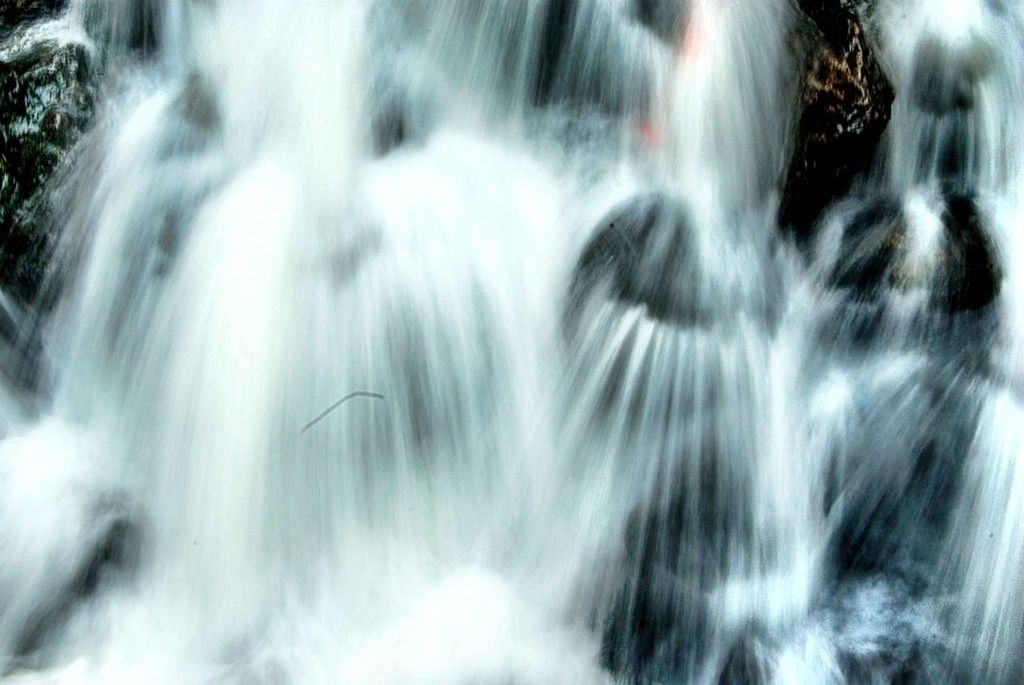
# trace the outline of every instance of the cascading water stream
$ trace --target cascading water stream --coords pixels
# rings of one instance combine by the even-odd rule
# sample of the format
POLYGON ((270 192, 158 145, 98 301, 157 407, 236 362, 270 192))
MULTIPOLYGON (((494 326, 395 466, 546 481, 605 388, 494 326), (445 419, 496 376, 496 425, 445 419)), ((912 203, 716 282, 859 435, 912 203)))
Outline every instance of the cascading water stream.
MULTIPOLYGON (((423 1, 78 0, 64 20, 101 29, 94 50, 104 71, 100 116, 60 184, 62 234, 49 279, 60 296, 31 365, 22 346, 0 345, 0 681, 21 682, 421 683, 1014 682, 1024 640, 1021 302, 1021 132, 1015 118, 1024 60, 1019 9, 991 0, 880 0, 868 16, 899 96, 876 168, 824 215, 806 253, 779 238, 774 222, 797 115, 800 14, 788 0, 433 2, 423 1)), ((32 314, 0 291, 0 341, 37 326, 32 314)))

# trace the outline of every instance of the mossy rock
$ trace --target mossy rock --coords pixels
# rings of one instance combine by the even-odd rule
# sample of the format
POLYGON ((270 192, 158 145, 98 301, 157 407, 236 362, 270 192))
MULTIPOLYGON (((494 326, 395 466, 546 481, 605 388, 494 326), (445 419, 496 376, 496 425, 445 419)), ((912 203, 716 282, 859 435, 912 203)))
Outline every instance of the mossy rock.
POLYGON ((0 67, 0 285, 27 303, 33 301, 43 276, 52 241, 45 223, 49 202, 43 188, 62 160, 90 123, 95 108, 88 53, 83 45, 45 40, 17 51, 1 52, 0 67))

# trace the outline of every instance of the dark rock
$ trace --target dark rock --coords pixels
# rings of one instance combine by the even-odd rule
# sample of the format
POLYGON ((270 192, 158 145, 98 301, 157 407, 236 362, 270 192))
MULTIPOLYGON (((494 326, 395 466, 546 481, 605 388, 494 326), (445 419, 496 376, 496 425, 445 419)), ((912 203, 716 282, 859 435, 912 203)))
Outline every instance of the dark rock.
POLYGON ((792 231, 800 238, 805 238, 827 206, 848 191, 855 177, 871 165, 878 143, 889 121, 894 92, 875 57, 851 0, 798 0, 798 5, 815 26, 807 28, 806 37, 814 44, 804 82, 802 101, 803 108, 798 127, 794 152, 784 187, 780 210, 779 222, 782 227, 792 231))
POLYGON ((737 469, 739 459, 728 451, 734 447, 728 439, 715 436, 712 427, 707 427, 698 444, 677 455, 661 473, 644 505, 633 511, 625 534, 628 557, 642 567, 658 566, 687 578, 690 583, 705 589, 734 570, 730 553, 738 547, 746 548, 754 543, 753 526, 747 501, 749 481, 737 469))
POLYGON ((675 0, 632 0, 632 13, 638 21, 666 43, 674 44, 678 41, 688 13, 690 2, 686 0, 682 2, 675 0))
MULTIPOLYGON (((975 380, 955 357, 930 363, 899 382, 869 391, 857 402, 863 407, 841 461, 842 505, 828 515, 837 521, 830 544, 837 580, 870 578, 881 574, 899 583, 908 597, 917 597, 929 589, 943 560, 939 541, 947 539, 955 503, 961 492, 966 455, 976 431, 981 402, 971 383, 975 380)), ((879 379, 868 379, 875 386, 879 379)))
POLYGON ((930 273, 916 274, 907 264, 908 224, 900 204, 892 198, 876 199, 852 214, 843 231, 839 255, 827 279, 828 286, 846 290, 851 298, 860 303, 881 301, 887 293, 915 286, 929 287, 932 310, 947 314, 983 309, 994 301, 1001 289, 1002 271, 994 245, 988 237, 975 199, 968 195, 953 195, 944 199, 943 234, 938 250, 937 263, 930 273))
POLYGON ((936 562, 936 541, 943 538, 949 515, 949 504, 958 491, 961 464, 944 450, 932 444, 926 444, 915 458, 907 459, 907 455, 891 454, 892 458, 906 464, 911 470, 908 477, 893 476, 890 483, 884 484, 866 477, 847 492, 848 499, 854 500, 847 508, 832 542, 839 578, 864 577, 882 573, 893 575, 909 583, 915 593, 925 591, 936 562), (859 490, 860 486, 877 488, 875 493, 859 490))
POLYGON ((0 5, 0 38, 4 37, 18 25, 48 17, 56 16, 68 6, 70 0, 1 0, 0 5))
POLYGON ((570 289, 569 320, 573 321, 594 293, 606 287, 606 296, 628 305, 643 305, 651 317, 679 326, 707 325, 712 317, 711 308, 697 297, 694 285, 698 280, 699 264, 693 253, 690 218, 682 206, 662 195, 654 194, 628 200, 614 209, 600 222, 598 231, 585 248, 578 262, 570 289))
POLYGON ((858 2, 854 0, 796 0, 797 5, 807 18, 811 20, 824 35, 826 40, 832 47, 848 45, 850 36, 850 22, 859 24, 857 13, 858 2))
POLYGON ((906 223, 899 203, 893 198, 882 198, 872 202, 853 214, 842 235, 840 253, 829 278, 829 286, 850 289, 860 300, 874 300, 893 283, 901 246, 905 244, 906 234, 906 223))
POLYGON ((912 593, 926 592, 941 562, 938 542, 949 534, 951 503, 958 501, 965 459, 976 431, 979 400, 973 389, 988 370, 989 347, 997 320, 989 306, 998 292, 1000 268, 985 234, 973 199, 953 197, 943 200, 942 232, 931 241, 932 253, 925 262, 912 263, 908 257, 912 222, 898 202, 888 198, 877 199, 849 215, 835 262, 826 278, 829 285, 844 292, 834 311, 825 311, 819 339, 831 364, 844 352, 855 390, 836 473, 830 474, 825 506, 836 525, 830 546, 839 579, 872 577, 879 574, 900 579, 912 593), (921 360, 921 367, 908 367, 899 378, 886 376, 904 350, 921 360), (895 294, 912 289, 916 294, 895 307, 895 294))
POLYGON ((140 562, 141 548, 141 532, 137 521, 132 520, 125 512, 119 512, 111 516, 102 534, 69 586, 70 591, 79 598, 85 598, 93 595, 109 582, 135 570, 140 562))
MULTIPOLYGON (((704 448, 697 453, 678 455, 677 461, 688 463, 699 458, 696 478, 689 479, 690 466, 665 469, 644 502, 631 513, 624 534, 624 578, 603 629, 602 652, 605 665, 616 673, 633 676, 642 682, 692 682, 714 651, 712 645, 725 637, 709 609, 708 596, 729 573, 737 570, 732 552, 737 549, 752 549, 754 542, 749 494, 736 474, 730 472, 729 455, 707 434, 704 448)), ((742 657, 737 654, 734 669, 740 669, 742 657)))
POLYGON ((985 5, 994 13, 999 16, 1003 16, 1007 11, 1007 4, 1008 0, 985 0, 985 5))
POLYGON ((948 313, 978 310, 991 304, 1002 289, 1002 270, 995 249, 984 228, 974 198, 967 196, 954 196, 947 200, 943 221, 946 232, 945 262, 933 291, 933 304, 939 309, 948 313))
POLYGON ((738 246, 727 232, 757 230, 764 236, 763 225, 745 226, 741 217, 727 220, 735 223, 721 230, 722 240, 713 248, 721 252, 735 249, 735 261, 716 261, 716 256, 702 253, 689 208, 681 200, 664 193, 653 192, 631 198, 619 204, 601 219, 578 259, 570 284, 564 320, 566 331, 572 336, 581 316, 593 305, 603 302, 615 302, 628 307, 644 307, 644 316, 676 329, 704 329, 733 330, 741 319, 762 324, 769 330, 776 325, 784 301, 781 295, 783 287, 775 246, 769 241, 738 246))
POLYGON ((0 141, 0 259, 1 285, 26 303, 35 299, 54 240, 44 221, 49 212, 49 199, 44 187, 69 150, 89 125, 93 114, 94 102, 88 53, 82 45, 44 41, 10 53, 0 63, 0 141))

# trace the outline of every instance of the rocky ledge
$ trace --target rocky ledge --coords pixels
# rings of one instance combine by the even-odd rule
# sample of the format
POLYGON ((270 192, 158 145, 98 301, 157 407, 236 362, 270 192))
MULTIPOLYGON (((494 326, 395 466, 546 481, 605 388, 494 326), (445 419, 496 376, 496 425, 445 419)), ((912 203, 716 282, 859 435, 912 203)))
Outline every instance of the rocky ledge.
POLYGON ((46 13, 61 9, 65 3, 24 0, 16 0, 3 13, 4 38, 0 44, 0 287, 24 302, 35 301, 53 242, 52 232, 46 224, 50 200, 44 189, 47 182, 64 161, 67 154, 91 123, 94 110, 94 91, 90 56, 85 46, 69 38, 67 30, 57 21, 11 27, 13 21, 53 18, 46 13))

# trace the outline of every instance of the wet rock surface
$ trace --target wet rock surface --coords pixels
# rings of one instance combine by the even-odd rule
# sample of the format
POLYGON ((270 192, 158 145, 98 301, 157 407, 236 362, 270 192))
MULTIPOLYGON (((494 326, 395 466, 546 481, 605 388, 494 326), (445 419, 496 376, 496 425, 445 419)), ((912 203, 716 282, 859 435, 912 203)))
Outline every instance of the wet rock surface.
POLYGON ((852 214, 844 226, 839 255, 827 278, 827 286, 846 291, 852 299, 862 303, 877 301, 889 293, 908 290, 919 287, 928 289, 931 311, 948 314, 984 309, 996 299, 1002 288, 1002 269, 996 249, 988 235, 976 198, 971 195, 953 195, 941 199, 941 234, 929 267, 914 264, 910 255, 912 238, 909 233, 908 218, 901 204, 891 197, 877 197, 852 214))
POLYGON ((69 4, 69 0, 4 0, 0 5, 0 39, 6 37, 14 28, 23 23, 53 16, 66 9, 69 4))
POLYGON ((810 47, 802 94, 802 108, 793 155, 783 190, 779 220, 781 226, 792 231, 799 237, 805 237, 828 205, 846 193, 857 175, 867 169, 873 160, 878 143, 889 122, 895 93, 873 52, 852 0, 799 0, 798 4, 808 20, 804 26, 803 37, 810 47))
POLYGON ((600 222, 596 234, 586 246, 578 262, 570 294, 569 317, 573 320, 593 293, 604 285, 608 297, 627 306, 642 305, 651 317, 677 326, 706 325, 711 315, 707 304, 700 301, 693 286, 696 281, 698 262, 693 252, 691 220, 684 206, 662 194, 649 194, 629 200, 614 209, 600 222))
POLYGON ((979 310, 991 304, 1001 292, 1003 273, 996 249, 985 227, 975 199, 968 195, 958 195, 947 198, 943 221, 947 236, 944 268, 933 298, 933 305, 949 313, 979 310))
POLYGON ((23 45, 11 40, 0 47, 0 201, 0 285, 24 302, 32 302, 38 293, 54 238, 46 223, 50 200, 45 190, 46 183, 62 164, 66 155, 90 124, 94 110, 94 95, 89 55, 82 44, 62 43, 54 37, 45 37, 23 45))
MULTIPOLYGON (((948 532, 951 513, 950 502, 955 502, 960 490, 964 460, 976 422, 977 408, 975 398, 959 386, 935 382, 923 388, 898 384, 872 396, 878 405, 859 418, 857 434, 845 455, 845 504, 829 512, 838 522, 831 543, 837 576, 840 581, 883 574, 888 578, 899 578, 911 594, 924 593, 942 558, 935 540, 942 540, 948 532)), ((946 378, 950 375, 938 361, 921 369, 921 378, 946 378)))
POLYGON ((842 235, 841 257, 835 265, 829 278, 829 285, 838 288, 852 289, 860 299, 875 299, 884 285, 891 281, 898 246, 905 238, 905 226, 901 208, 895 199, 886 197, 871 202, 852 216, 842 235))
MULTIPOLYGON (((720 523, 727 518, 727 513, 712 503, 714 495, 695 503, 693 490, 668 486, 675 494, 666 505, 655 504, 635 509, 630 517, 624 537, 626 574, 604 623, 602 637, 602 663, 612 671, 632 677, 632 682, 691 682, 699 664, 710 656, 712 644, 719 635, 709 597, 723 568, 728 566, 727 548, 749 532, 707 526, 720 523)), ((749 678, 760 669, 749 644, 737 644, 726 659, 721 676, 723 683, 760 682, 749 678)), ((714 468, 714 459, 703 459, 704 481, 710 480, 706 473, 714 468)), ((714 491, 715 484, 706 482, 707 490, 714 491)), ((660 495, 650 498, 656 503, 660 495)))

